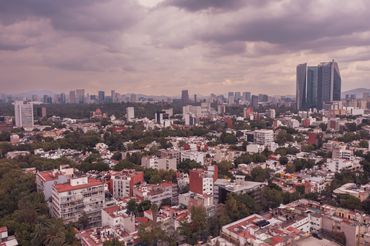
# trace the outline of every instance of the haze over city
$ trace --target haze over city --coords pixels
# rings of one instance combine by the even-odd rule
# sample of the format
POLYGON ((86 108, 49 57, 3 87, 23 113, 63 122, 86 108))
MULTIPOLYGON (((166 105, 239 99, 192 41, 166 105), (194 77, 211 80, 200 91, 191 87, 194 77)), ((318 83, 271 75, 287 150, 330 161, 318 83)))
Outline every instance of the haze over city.
POLYGON ((283 0, 279 1, 207 0, 112 0, 106 1, 88 0, 43 1, 24 0, 20 1, 0 1, 0 90, 4 93, 11 93, 42 89, 57 92, 80 88, 85 88, 87 92, 112 89, 124 93, 141 93, 155 95, 179 95, 180 89, 190 89, 200 94, 219 93, 242 90, 275 95, 295 95, 296 65, 303 63, 316 64, 334 59, 339 63, 343 83, 342 90, 369 86, 370 48, 370 2, 365 0, 343 1, 319 1, 283 0))

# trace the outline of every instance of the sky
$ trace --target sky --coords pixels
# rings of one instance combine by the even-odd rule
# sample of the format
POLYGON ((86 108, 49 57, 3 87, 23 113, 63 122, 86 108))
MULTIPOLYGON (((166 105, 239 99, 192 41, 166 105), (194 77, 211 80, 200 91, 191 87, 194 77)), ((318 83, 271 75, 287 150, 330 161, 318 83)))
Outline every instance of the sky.
POLYGON ((182 89, 188 89, 190 93, 206 95, 211 93, 222 94, 228 91, 249 91, 274 95, 293 95, 295 91, 295 65, 306 62, 313 65, 334 59, 338 62, 342 78, 342 91, 362 87, 370 88, 370 1, 365 0, 167 0, 4 0, 0 2, 0 93, 14 93, 41 89, 59 92, 82 88, 91 93, 101 90, 109 91, 113 89, 121 93, 142 93, 150 95, 179 95, 182 89))

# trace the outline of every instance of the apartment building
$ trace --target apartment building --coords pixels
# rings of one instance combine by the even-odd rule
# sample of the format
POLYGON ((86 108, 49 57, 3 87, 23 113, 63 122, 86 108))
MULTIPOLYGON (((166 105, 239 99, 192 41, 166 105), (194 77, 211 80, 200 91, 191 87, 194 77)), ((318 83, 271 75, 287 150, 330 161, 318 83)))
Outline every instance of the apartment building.
POLYGON ((111 175, 111 179, 109 183, 109 189, 115 199, 123 198, 132 196, 134 187, 137 184, 144 183, 144 172, 140 171, 136 171, 131 169, 125 169, 119 172, 112 172, 111 175))
POLYGON ((71 168, 67 165, 62 165, 58 168, 60 169, 55 169, 51 171, 38 171, 36 174, 36 180, 37 190, 38 192, 42 192, 44 195, 45 201, 49 201, 52 195, 52 191, 54 184, 60 184, 68 182, 69 179, 73 177, 74 173, 74 168, 71 168))
POLYGON ((71 178, 68 182, 61 184, 54 184, 52 191, 52 197, 51 212, 52 216, 62 219, 65 223, 70 223, 77 222, 80 217, 85 214, 89 217, 89 226, 99 226, 101 223, 101 210, 104 206, 105 200, 104 184, 99 180, 86 177, 80 177, 78 178, 71 178))
POLYGON ((254 138, 256 144, 265 145, 272 144, 270 143, 274 142, 274 134, 273 130, 269 130, 263 129, 261 130, 257 130, 253 133, 255 133, 254 138))
POLYGON ((170 205, 177 205, 178 203, 178 191, 177 184, 169 183, 171 182, 163 182, 159 184, 144 184, 134 188, 133 192, 133 196, 140 200, 150 200, 152 204, 153 203, 160 205, 163 203, 167 203, 168 202, 172 204, 170 205))
POLYGON ((146 168, 150 168, 160 170, 172 170, 176 171, 177 169, 177 159, 175 158, 159 158, 156 156, 143 156, 141 160, 141 166, 145 167, 146 168))

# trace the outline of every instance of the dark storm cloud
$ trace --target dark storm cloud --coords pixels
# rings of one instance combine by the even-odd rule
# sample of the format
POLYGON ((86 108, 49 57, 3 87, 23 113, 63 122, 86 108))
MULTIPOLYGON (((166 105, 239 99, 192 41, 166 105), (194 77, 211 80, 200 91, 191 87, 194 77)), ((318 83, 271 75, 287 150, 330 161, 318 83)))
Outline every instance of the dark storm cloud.
POLYGON ((0 1, 0 22, 7 24, 32 18, 46 18, 50 20, 54 28, 66 31, 77 31, 96 32, 105 31, 122 30, 136 22, 141 15, 141 10, 137 3, 132 0, 125 1, 99 0, 64 0, 60 1, 48 0, 17 0, 15 1, 0 1))

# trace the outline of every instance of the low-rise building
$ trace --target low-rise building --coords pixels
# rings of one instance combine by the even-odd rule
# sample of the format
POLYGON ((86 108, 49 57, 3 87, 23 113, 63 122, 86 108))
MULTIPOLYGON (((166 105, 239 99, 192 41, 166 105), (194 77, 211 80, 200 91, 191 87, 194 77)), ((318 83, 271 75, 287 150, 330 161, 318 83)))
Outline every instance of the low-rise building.
POLYGON ((364 185, 357 185, 354 183, 347 183, 336 189, 332 192, 336 195, 350 195, 359 199, 361 202, 365 200, 369 197, 370 193, 370 184, 364 185))

